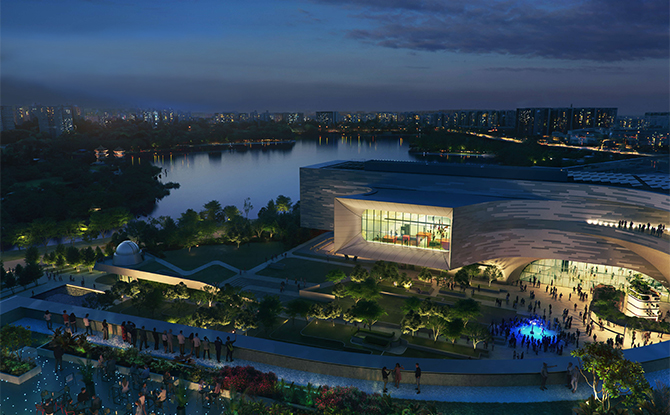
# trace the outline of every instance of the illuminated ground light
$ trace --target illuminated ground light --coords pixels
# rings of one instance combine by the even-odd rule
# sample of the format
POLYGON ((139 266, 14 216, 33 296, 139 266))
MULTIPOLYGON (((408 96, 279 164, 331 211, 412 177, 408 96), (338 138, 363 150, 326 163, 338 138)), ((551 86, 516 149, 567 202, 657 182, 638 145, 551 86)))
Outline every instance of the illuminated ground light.
POLYGON ((553 330, 548 330, 542 320, 536 319, 530 321, 526 324, 522 325, 518 330, 519 335, 524 335, 534 338, 532 339, 540 340, 544 337, 551 337, 557 335, 557 332, 553 330))

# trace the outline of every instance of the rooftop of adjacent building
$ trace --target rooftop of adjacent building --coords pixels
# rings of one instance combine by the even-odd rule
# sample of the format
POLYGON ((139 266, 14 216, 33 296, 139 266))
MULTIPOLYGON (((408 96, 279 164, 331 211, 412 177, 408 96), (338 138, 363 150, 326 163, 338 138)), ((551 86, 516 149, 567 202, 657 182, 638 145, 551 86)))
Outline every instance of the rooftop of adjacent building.
POLYGON ((379 172, 415 174, 424 174, 444 176, 469 177, 511 180, 542 181, 546 182, 585 183, 616 186, 665 193, 670 189, 670 164, 667 156, 655 156, 559 168, 553 167, 523 167, 486 164, 449 163, 384 160, 345 161, 339 160, 308 166, 310 168, 322 168, 379 172))

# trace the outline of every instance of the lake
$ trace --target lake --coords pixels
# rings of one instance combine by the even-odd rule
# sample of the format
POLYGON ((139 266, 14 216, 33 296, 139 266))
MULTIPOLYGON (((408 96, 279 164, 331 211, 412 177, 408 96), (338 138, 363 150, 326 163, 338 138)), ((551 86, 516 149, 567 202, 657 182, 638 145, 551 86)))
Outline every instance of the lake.
MULTIPOLYGON (((256 218, 258 210, 266 205, 268 201, 282 195, 289 196, 293 202, 299 201, 299 168, 305 166, 333 160, 364 160, 373 159, 396 160, 423 160, 422 156, 415 156, 408 153, 409 148, 406 140, 399 136, 378 138, 351 136, 333 135, 316 139, 297 140, 292 147, 224 151, 184 153, 154 156, 151 163, 164 169, 160 179, 164 182, 175 182, 180 184, 180 189, 171 189, 171 194, 160 201, 151 216, 170 216, 176 219, 189 208, 200 211, 205 203, 216 199, 222 206, 233 205, 242 210, 245 198, 249 197, 254 208, 249 214, 249 218, 256 218)), ((450 161, 464 161, 462 156, 440 158, 450 161)))

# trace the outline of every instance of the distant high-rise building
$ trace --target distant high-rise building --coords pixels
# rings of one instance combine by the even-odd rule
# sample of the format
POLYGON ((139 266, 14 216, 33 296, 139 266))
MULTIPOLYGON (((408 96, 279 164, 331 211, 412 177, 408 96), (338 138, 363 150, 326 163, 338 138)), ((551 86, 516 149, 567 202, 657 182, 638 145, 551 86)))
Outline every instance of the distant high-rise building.
POLYGON ((30 109, 31 118, 33 117, 37 118, 40 133, 48 134, 51 138, 55 138, 66 132, 74 130, 73 112, 71 106, 47 106, 33 105, 30 109))
POLYGON ((607 129, 614 127, 617 114, 617 108, 571 108, 518 108, 516 125, 518 134, 522 136, 545 136, 550 135, 554 132, 566 133, 571 130, 594 128, 607 129))
POLYGON ((15 129, 16 124, 15 121, 15 108, 12 106, 0 106, 0 131, 6 131, 15 129))
POLYGON ((648 129, 655 129, 666 130, 670 129, 670 112, 645 112, 645 118, 646 124, 648 129))
POLYGON ((338 121, 338 113, 334 111, 316 111, 316 121, 323 126, 330 126, 336 124, 338 121))
POLYGON ((305 116, 304 118, 304 113, 297 112, 294 112, 290 113, 285 113, 284 115, 284 119, 287 123, 292 124, 300 123, 304 122, 305 116))

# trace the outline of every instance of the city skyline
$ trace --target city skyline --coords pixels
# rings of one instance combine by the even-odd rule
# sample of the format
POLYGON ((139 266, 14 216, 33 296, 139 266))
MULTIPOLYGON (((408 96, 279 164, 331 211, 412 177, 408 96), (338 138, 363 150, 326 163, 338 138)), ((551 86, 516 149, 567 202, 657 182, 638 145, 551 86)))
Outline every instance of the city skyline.
POLYGON ((29 0, 2 2, 2 105, 26 105, 36 102, 51 106, 64 103, 101 107, 159 107, 198 112, 255 111, 418 111, 462 108, 513 109, 525 107, 618 107, 621 115, 640 115, 650 111, 668 111, 670 83, 668 79, 668 4, 664 1, 605 1, 567 2, 557 6, 547 2, 422 1, 337 1, 326 0, 227 4, 216 2, 94 2, 71 0, 54 3, 29 0))

